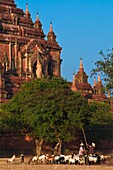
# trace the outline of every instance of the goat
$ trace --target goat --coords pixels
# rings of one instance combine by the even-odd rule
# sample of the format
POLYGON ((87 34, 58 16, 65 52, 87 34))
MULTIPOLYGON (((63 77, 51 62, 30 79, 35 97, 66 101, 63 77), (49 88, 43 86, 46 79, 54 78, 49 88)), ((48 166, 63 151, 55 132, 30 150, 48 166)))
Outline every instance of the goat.
POLYGON ((15 154, 11 157, 13 158, 8 159, 7 162, 7 163, 11 163, 15 162, 16 158, 15 154))
POLYGON ((75 159, 73 158, 69 158, 69 162, 67 163, 71 164, 75 164, 75 159))
POLYGON ((91 164, 100 164, 100 156, 96 154, 97 155, 90 155, 92 154, 88 155, 88 163, 91 164))
POLYGON ((54 157, 56 156, 52 155, 50 156, 46 156, 46 164, 53 164, 54 162, 54 157))
POLYGON ((100 155, 100 163, 105 163, 105 159, 106 160, 104 155, 100 155))
POLYGON ((79 155, 75 155, 74 153, 75 164, 81 164, 80 161, 79 155))
POLYGON ((65 155, 61 155, 59 156, 55 156, 54 159, 54 163, 57 164, 61 164, 65 163, 65 155))
POLYGON ((28 162, 29 165, 32 161, 33 163, 34 161, 35 165, 38 160, 38 156, 33 156, 35 157, 30 158, 28 162))
POLYGON ((36 164, 39 163, 44 163, 42 164, 46 163, 46 155, 43 155, 39 156, 35 156, 29 159, 28 164, 32 163, 31 162, 36 164))
POLYGON ((46 161, 47 155, 42 155, 38 157, 38 163, 46 164, 46 161))
POLYGON ((64 162, 65 160, 65 164, 69 163, 69 159, 72 158, 72 155, 66 155, 65 158, 64 162))

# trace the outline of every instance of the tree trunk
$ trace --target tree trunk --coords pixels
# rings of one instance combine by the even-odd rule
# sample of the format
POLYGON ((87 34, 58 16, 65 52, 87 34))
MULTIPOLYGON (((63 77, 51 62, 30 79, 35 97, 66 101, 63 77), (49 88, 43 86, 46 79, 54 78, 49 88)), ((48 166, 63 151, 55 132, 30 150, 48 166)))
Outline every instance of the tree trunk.
POLYGON ((42 153, 42 149, 43 139, 40 140, 38 139, 35 140, 36 144, 36 153, 39 157, 42 153))
POLYGON ((58 141, 56 145, 55 146, 54 151, 54 155, 60 155, 61 154, 62 144, 62 140, 60 139, 58 139, 58 141))

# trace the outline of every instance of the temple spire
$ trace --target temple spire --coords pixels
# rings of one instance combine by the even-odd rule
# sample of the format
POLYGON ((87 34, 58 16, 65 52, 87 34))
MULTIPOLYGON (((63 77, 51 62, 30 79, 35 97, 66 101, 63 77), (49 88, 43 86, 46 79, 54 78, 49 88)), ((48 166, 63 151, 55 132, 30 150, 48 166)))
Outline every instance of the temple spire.
POLYGON ((96 77, 94 77, 94 88, 96 85, 96 77))
POLYGON ((26 3, 26 10, 25 14, 27 18, 30 18, 31 15, 28 9, 28 3, 26 3))
POLYGON ((84 71, 82 60, 82 58, 80 58, 80 62, 79 71, 84 71))
POLYGON ((44 33, 42 29, 42 25, 39 18, 38 11, 36 14, 36 21, 34 22, 34 26, 37 30, 39 36, 43 38, 45 37, 44 33))
POLYGON ((47 36, 49 42, 55 42, 56 44, 56 36, 54 32, 53 33, 52 21, 50 24, 50 28, 49 32, 47 36))
POLYGON ((100 75, 99 73, 98 76, 98 82, 101 82, 100 75))
POLYGON ((37 11, 36 17, 36 21, 39 21, 39 18, 38 13, 37 11))
POLYGON ((26 3, 26 13, 28 13, 29 12, 28 7, 28 3, 26 3))
POLYGON ((80 57, 80 69, 83 69, 82 57, 81 59, 80 57))
POLYGON ((53 32, 52 21, 50 24, 50 32, 53 32))

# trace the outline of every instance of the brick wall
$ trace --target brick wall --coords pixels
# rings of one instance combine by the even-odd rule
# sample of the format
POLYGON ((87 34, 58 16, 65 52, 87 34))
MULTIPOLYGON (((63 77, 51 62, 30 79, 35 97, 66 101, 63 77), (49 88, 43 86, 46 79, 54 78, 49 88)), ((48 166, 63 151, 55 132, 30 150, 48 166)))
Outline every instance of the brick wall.
POLYGON ((9 55, 9 48, 8 44, 2 44, 1 42, 0 47, 0 62, 2 62, 4 56, 7 51, 7 55, 9 55))
MULTIPOLYGON (((1 134, 0 139, 0 157, 4 157, 11 156, 14 154, 19 155, 22 153, 23 153, 26 155, 34 155, 36 154, 35 149, 35 141, 33 140, 26 140, 25 136, 15 136, 11 134, 1 134)), ((100 125, 102 126, 98 126, 90 128, 86 131, 86 136, 88 144, 91 144, 93 141, 96 145, 96 152, 102 153, 105 154, 112 154, 113 152, 113 125, 108 125, 110 126, 104 125, 100 125)), ((81 139, 85 144, 84 139, 82 132, 78 131, 77 132, 75 135, 75 139, 72 141, 63 143, 62 150, 63 153, 68 154, 73 152, 77 154, 78 154, 79 147, 81 139)), ((53 154, 55 143, 45 142, 47 143, 43 143, 42 150, 43 153, 48 153, 53 154)))

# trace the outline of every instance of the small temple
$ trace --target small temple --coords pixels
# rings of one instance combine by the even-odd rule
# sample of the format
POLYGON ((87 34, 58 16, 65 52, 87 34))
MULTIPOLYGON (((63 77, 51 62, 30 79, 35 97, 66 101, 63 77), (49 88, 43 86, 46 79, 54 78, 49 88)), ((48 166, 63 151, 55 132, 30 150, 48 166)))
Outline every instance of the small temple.
POLYGON ((72 81, 71 87, 72 91, 76 91, 81 93, 83 96, 89 100, 89 102, 93 100, 98 101, 104 101, 104 102, 108 101, 108 99, 104 92, 104 89, 100 78, 100 74, 98 74, 98 78, 97 82, 95 77, 94 79, 94 83, 93 88, 88 82, 88 77, 84 70, 83 64, 82 61, 82 57, 80 60, 80 64, 79 69, 76 75, 75 73, 73 76, 73 83, 72 81))

